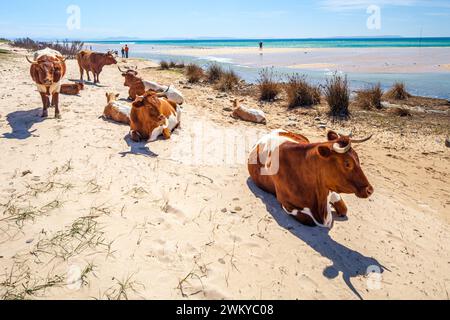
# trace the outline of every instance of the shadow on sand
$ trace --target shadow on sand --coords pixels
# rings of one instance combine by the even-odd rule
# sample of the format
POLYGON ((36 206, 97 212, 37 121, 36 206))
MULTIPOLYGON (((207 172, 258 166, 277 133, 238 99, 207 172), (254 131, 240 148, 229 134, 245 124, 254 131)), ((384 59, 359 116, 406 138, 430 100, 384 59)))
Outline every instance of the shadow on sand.
POLYGON ((122 157, 126 157, 128 155, 139 155, 147 157, 154 158, 158 157, 158 155, 151 151, 147 145, 147 142, 143 142, 137 143, 132 140, 131 141, 130 135, 127 135, 124 140, 125 140, 127 144, 130 148, 130 151, 126 152, 123 152, 119 153, 122 157))
POLYGON ((252 192, 266 205, 268 211, 273 217, 279 225, 290 232, 299 239, 304 242, 322 256, 332 261, 333 265, 325 268, 322 274, 329 279, 334 279, 338 277, 340 272, 342 272, 344 281, 349 288, 359 299, 363 300, 363 298, 353 285, 351 279, 357 277, 366 275, 369 270, 378 270, 382 273, 387 269, 380 264, 376 259, 369 257, 363 255, 334 241, 329 234, 329 230, 321 228, 314 228, 303 226, 283 211, 277 200, 273 195, 266 193, 257 187, 249 177, 247 184, 252 192))
POLYGON ((11 113, 7 115, 7 119, 8 123, 12 130, 12 132, 3 134, 3 138, 10 139, 24 140, 33 136, 37 129, 31 130, 31 129, 35 124, 40 123, 47 119, 41 117, 42 111, 42 107, 37 109, 24 111, 16 111, 11 113))

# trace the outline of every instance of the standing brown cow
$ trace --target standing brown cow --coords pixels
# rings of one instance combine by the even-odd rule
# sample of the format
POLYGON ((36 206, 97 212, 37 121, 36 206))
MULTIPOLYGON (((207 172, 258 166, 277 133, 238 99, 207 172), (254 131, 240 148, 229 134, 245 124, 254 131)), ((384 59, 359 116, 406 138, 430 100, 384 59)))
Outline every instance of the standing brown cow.
POLYGON ((27 60, 31 63, 30 74, 37 87, 42 99, 43 109, 42 117, 48 117, 48 109, 51 105, 55 107, 55 117, 59 119, 60 118, 59 101, 59 95, 61 87, 61 81, 65 75, 66 71, 66 67, 65 60, 60 52, 47 48, 35 53, 33 62, 27 56, 27 60), (49 96, 52 96, 51 104, 49 96))
POLYGON ((88 81, 91 81, 89 72, 92 72, 94 76, 94 84, 100 83, 99 76, 102 71, 104 66, 117 64, 116 60, 111 52, 105 54, 86 50, 84 51, 80 51, 77 55, 77 60, 79 65, 80 73, 80 81, 83 82, 84 72, 85 70, 87 73, 88 81))

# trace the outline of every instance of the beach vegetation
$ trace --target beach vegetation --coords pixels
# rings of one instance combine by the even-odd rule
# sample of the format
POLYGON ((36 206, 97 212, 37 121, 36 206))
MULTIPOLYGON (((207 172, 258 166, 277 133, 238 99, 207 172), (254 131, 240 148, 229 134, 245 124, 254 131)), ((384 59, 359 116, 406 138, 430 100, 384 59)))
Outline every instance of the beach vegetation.
POLYGON ((206 72, 207 79, 209 83, 216 83, 220 80, 224 73, 224 71, 222 67, 218 64, 217 63, 213 63, 209 65, 206 72))
POLYGON ((287 97, 288 103, 288 107, 291 108, 310 106, 320 104, 321 96, 321 91, 319 86, 312 85, 307 82, 306 76, 296 74, 289 77, 287 84, 285 86, 285 90, 287 97))
POLYGON ((78 41, 70 41, 66 40, 62 42, 56 41, 58 42, 43 42, 35 41, 29 38, 20 38, 22 39, 17 39, 10 43, 13 47, 17 47, 29 50, 30 51, 37 51, 42 49, 49 48, 55 50, 59 52, 63 55, 70 59, 75 59, 78 52, 82 51, 84 46, 84 42, 78 41))
POLYGON ((328 114, 335 119, 344 120, 349 119, 350 115, 349 107, 350 99, 350 91, 347 76, 342 76, 336 73, 330 78, 328 78, 324 88, 324 93, 325 97, 330 109, 328 114))
POLYGON ((165 62, 164 60, 160 62, 160 69, 163 70, 168 70, 170 69, 170 65, 166 60, 165 62))
POLYGON ((234 90, 235 87, 240 83, 241 79, 234 71, 230 69, 230 70, 224 72, 219 80, 219 81, 216 86, 216 89, 225 92, 234 90))
POLYGON ((191 64, 189 64, 186 68, 186 74, 189 83, 197 83, 201 81, 203 79, 204 75, 204 70, 199 66, 193 63, 191 64))
POLYGON ((396 82, 393 86, 385 95, 386 98, 396 100, 406 100, 412 96, 407 92, 405 84, 401 82, 396 82))
POLYGON ((273 101, 281 92, 281 87, 279 83, 275 79, 276 76, 273 68, 264 68, 259 74, 258 84, 259 94, 259 99, 262 101, 273 101))
POLYGON ((370 88, 358 91, 356 96, 355 105, 359 108, 365 110, 382 109, 382 103, 381 105, 383 95, 383 91, 380 84, 376 84, 370 88))

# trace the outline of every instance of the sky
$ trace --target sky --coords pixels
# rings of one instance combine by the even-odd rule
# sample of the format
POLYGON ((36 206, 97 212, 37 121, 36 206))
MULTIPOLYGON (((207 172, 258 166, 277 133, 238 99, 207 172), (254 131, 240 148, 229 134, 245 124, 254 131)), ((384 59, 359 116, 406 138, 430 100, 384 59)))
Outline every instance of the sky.
POLYGON ((177 0, 165 1, 143 0, 42 0, 36 1, 24 0, 0 1, 0 37, 13 38, 28 36, 37 39, 66 39, 97 40, 113 37, 121 38, 125 37, 141 39, 188 38, 208 37, 215 38, 311 38, 361 36, 395 36, 418 37, 450 36, 450 0, 272 0, 177 0))

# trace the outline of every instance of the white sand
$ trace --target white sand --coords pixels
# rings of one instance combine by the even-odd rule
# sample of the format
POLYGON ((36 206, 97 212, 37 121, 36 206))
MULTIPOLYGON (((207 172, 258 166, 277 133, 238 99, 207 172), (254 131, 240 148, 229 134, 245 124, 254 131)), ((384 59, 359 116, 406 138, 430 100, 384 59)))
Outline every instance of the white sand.
MULTIPOLYGON (((98 119, 106 103, 105 92, 116 91, 127 97, 122 78, 115 67, 105 67, 99 87, 87 85, 81 96, 61 97, 62 120, 40 120, 40 98, 28 74, 29 65, 23 57, 0 59, 0 137, 0 151, 0 266, 0 296, 51 299, 94 298, 169 299, 357 299, 356 291, 365 299, 448 299, 450 290, 449 151, 433 138, 409 135, 407 139, 377 128, 374 141, 358 148, 365 170, 377 192, 371 200, 363 200, 344 195, 350 209, 348 221, 338 221, 331 232, 304 227, 285 215, 275 200, 249 184, 246 165, 223 163, 219 138, 236 136, 232 147, 247 137, 247 146, 263 132, 284 125, 290 115, 263 104, 269 122, 268 128, 235 121, 221 108, 231 105, 229 98, 214 98, 219 94, 209 87, 195 86, 193 90, 185 89, 177 82, 184 77, 176 72, 164 72, 148 69, 142 72, 148 79, 179 86, 187 98, 181 130, 169 141, 160 141, 148 145, 131 143, 125 139, 129 128, 98 119), (67 276, 77 279, 77 273, 92 263, 95 269, 87 272, 81 287, 65 284, 67 276), (50 281, 55 279, 58 285, 37 291, 35 296, 23 295, 23 283, 32 288, 50 281), (367 269, 381 265, 386 268, 378 284, 366 276, 367 269), (35 214, 34 220, 14 220, 18 213, 35 214), (206 128, 196 144, 190 141, 191 134, 199 133, 201 127, 206 128), (71 235, 67 231, 79 217, 90 217, 73 226, 71 235), (119 291, 119 281, 125 286, 126 296, 119 291), (418 143, 423 144, 424 155, 418 149, 418 143), (9 287, 5 285, 5 279, 13 279, 9 287)), ((323 140, 323 134, 298 115, 297 130, 317 141, 323 140)), ((78 79, 76 61, 68 61, 68 78, 78 79)), ((151 64, 138 62, 141 70, 151 64)))

